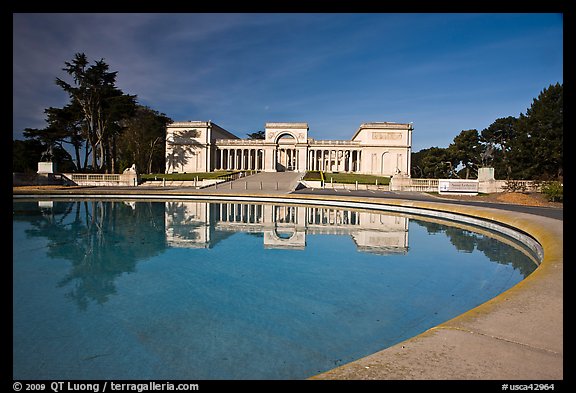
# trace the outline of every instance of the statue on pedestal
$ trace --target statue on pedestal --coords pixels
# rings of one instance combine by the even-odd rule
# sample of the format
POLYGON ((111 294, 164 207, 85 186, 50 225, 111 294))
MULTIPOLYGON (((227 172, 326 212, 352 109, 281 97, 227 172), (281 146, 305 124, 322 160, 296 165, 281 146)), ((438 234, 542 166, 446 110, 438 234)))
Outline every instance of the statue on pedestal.
POLYGON ((135 163, 129 168, 127 168, 122 172, 125 174, 137 174, 137 171, 135 163))
POLYGON ((494 146, 491 144, 489 144, 480 155, 482 167, 487 167, 491 165, 494 157, 494 146))
POLYGON ((52 162, 52 160, 54 156, 53 149, 53 145, 51 144, 49 144, 46 150, 42 153, 40 161, 43 162, 52 162))

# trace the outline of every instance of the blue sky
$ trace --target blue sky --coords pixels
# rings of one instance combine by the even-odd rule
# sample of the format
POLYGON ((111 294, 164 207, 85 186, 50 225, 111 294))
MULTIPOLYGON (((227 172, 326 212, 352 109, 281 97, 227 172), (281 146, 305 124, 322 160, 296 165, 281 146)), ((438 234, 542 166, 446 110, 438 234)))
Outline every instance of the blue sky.
POLYGON ((248 133, 263 129, 266 122, 302 121, 309 124, 311 137, 317 139, 350 139, 361 123, 378 121, 414 122, 413 151, 434 146, 447 147, 462 130, 485 128, 498 118, 523 114, 541 91, 551 84, 563 83, 563 14, 543 13, 447 13, 417 14, 302 13, 134 14, 14 13, 13 21, 13 138, 22 139, 21 131, 27 127, 44 128, 44 108, 68 104, 68 97, 53 81, 58 77, 70 81, 62 67, 78 52, 84 52, 92 62, 103 58, 118 75, 117 84, 125 93, 137 95, 139 102, 167 115, 174 120, 210 120, 243 138, 248 133))

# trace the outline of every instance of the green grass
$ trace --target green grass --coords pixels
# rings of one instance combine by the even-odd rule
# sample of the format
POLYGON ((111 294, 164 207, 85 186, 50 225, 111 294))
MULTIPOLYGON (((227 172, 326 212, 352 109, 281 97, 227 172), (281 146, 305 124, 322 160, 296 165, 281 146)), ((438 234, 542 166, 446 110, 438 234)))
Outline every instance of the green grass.
POLYGON ((324 174, 320 171, 308 171, 303 178, 303 180, 316 181, 320 181, 324 180, 323 175, 324 174))
POLYGON ((326 184, 332 183, 339 183, 354 184, 358 181, 358 184, 376 184, 376 182, 380 185, 388 185, 390 181, 390 177, 350 173, 329 173, 317 171, 308 171, 302 180, 324 180, 326 184))
MULTIPOLYGON (((376 180, 379 185, 388 185, 390 180, 389 177, 348 173, 327 173, 319 171, 308 171, 304 177, 304 180, 323 180, 327 184, 332 183, 339 183, 354 184, 358 181, 358 184, 376 184, 376 180)), ((165 174, 161 173, 157 174, 142 174, 140 179, 147 180, 160 180, 164 179, 168 180, 185 181, 194 181, 198 176, 198 180, 219 178, 240 172, 241 171, 217 171, 213 172, 181 173, 165 174)))
POLYGON ((141 175, 141 179, 146 180, 160 180, 164 179, 168 180, 185 181, 194 181, 197 177, 198 180, 209 179, 215 179, 236 173, 239 171, 217 171, 213 172, 208 172, 186 173, 179 173, 165 174, 161 173, 157 174, 145 174, 141 175))

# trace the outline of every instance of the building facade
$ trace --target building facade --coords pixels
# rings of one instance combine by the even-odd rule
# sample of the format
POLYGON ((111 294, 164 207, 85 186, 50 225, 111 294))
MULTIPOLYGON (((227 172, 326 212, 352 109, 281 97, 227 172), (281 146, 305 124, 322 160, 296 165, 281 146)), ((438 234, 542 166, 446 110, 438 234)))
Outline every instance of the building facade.
POLYGON ((165 203, 165 220, 166 244, 171 247, 194 248, 212 248, 228 234, 237 232, 254 233, 262 233, 263 248, 305 249, 307 236, 319 234, 347 235, 351 237, 358 251, 382 255, 403 254, 408 253, 409 218, 394 214, 386 214, 370 211, 357 211, 334 207, 282 205, 228 202, 217 203, 169 201, 165 203))
POLYGON ((265 123, 265 139, 241 139, 210 121, 171 122, 167 127, 166 136, 166 173, 207 172, 222 170, 251 170, 268 172, 283 171, 296 171, 301 172, 318 170, 328 172, 349 172, 387 176, 400 174, 410 176, 412 134, 413 129, 412 124, 385 122, 363 123, 350 140, 316 140, 309 137, 309 128, 307 123, 265 123))

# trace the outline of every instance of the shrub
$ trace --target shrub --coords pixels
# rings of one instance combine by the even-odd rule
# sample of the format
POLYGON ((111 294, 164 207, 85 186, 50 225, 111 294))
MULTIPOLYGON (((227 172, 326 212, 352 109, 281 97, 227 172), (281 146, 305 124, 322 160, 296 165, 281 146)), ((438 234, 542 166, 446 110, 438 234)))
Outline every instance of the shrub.
POLYGON ((541 192, 546 196, 549 201, 556 202, 563 202, 563 184, 557 181, 552 181, 550 182, 545 182, 541 188, 541 192))
POLYGON ((506 192, 516 192, 525 193, 527 190, 526 183, 521 181, 511 180, 506 180, 505 184, 502 189, 506 192))

